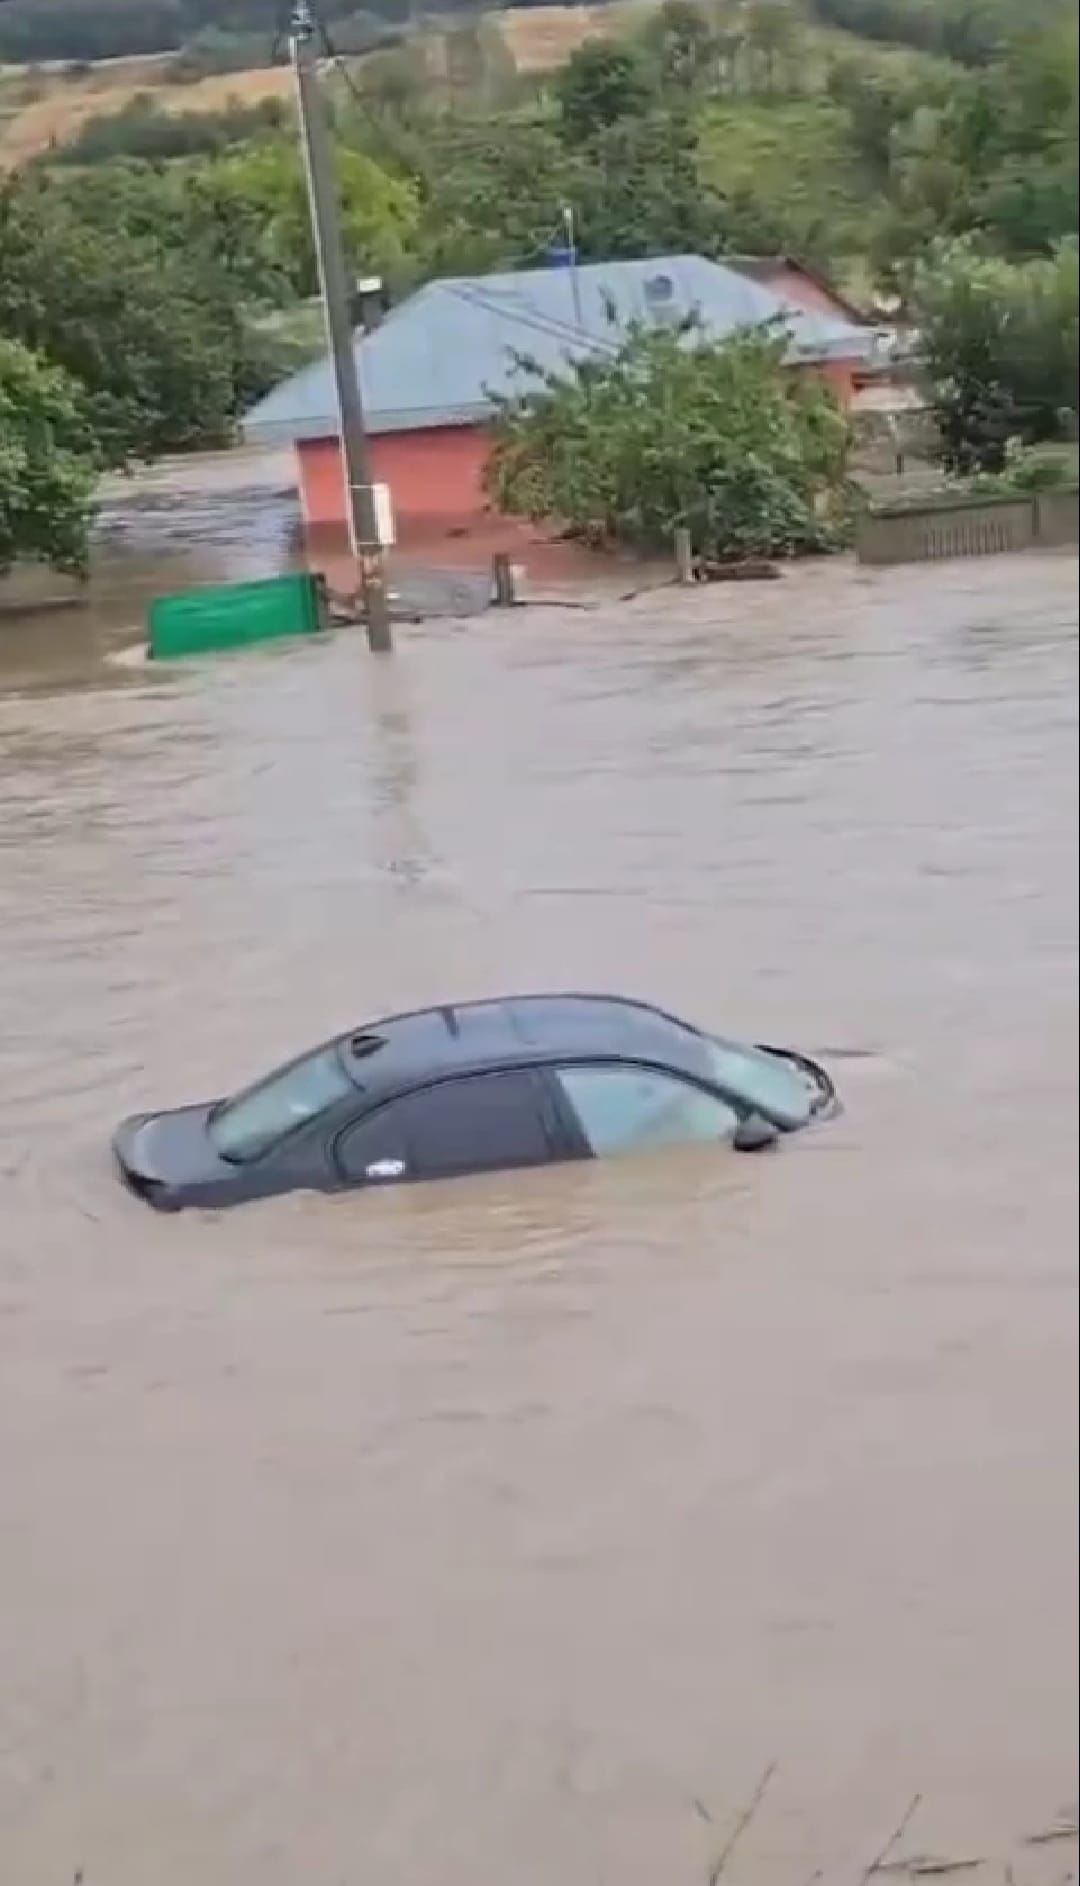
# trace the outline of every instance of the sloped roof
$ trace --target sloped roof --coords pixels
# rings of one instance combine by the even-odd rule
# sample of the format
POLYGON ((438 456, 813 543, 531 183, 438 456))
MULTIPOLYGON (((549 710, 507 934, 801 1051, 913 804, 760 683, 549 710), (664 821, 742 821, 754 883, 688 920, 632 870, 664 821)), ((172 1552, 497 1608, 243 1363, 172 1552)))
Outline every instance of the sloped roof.
MULTIPOLYGON (((523 386, 514 361, 523 354, 555 372, 569 359, 615 351, 621 328, 634 318, 671 322, 696 311, 707 333, 717 338, 743 326, 784 319, 791 338, 790 359, 808 362, 866 357, 872 345, 872 334, 846 321, 800 308, 733 269, 692 254, 435 281, 427 285, 396 308, 372 334, 356 336, 354 347, 369 431, 376 434, 480 423, 491 411, 491 393, 511 395, 523 386)), ((331 363, 328 355, 275 388, 247 413, 241 429, 251 443, 333 436, 338 425, 331 363)))
POLYGON ((727 255, 726 265, 747 277, 767 287, 779 288, 785 278, 801 277, 821 296, 829 300, 838 314, 860 327, 873 325, 872 320, 829 280, 796 256, 780 253, 772 255, 727 255))

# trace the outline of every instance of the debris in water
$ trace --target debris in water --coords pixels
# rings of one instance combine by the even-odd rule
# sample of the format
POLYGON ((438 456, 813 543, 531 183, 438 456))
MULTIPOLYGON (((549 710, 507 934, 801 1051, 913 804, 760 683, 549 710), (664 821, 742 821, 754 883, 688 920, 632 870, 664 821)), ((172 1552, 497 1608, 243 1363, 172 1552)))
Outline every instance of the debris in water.
POLYGON ((1080 1835, 1080 1814, 1076 1805, 1072 1805, 1060 1811, 1053 1822, 1044 1829, 1025 1836, 1025 1845, 1037 1845, 1048 1844, 1062 1840, 1075 1839, 1080 1835))

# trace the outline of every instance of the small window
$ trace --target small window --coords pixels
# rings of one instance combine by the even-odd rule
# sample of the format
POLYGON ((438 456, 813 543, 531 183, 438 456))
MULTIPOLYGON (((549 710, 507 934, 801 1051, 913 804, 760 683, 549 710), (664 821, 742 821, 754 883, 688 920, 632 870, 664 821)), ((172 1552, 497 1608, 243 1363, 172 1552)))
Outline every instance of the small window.
POLYGON ((221 1104, 211 1116, 207 1129, 218 1154, 228 1162, 241 1164, 254 1161, 296 1129, 311 1122, 356 1091, 346 1073, 337 1046, 329 1046, 304 1057, 221 1104))
POLYGON ((387 1103, 341 1136, 336 1149, 337 1166, 348 1184, 362 1184, 402 1178, 424 1179, 548 1163, 552 1153, 540 1111, 536 1079, 526 1072, 509 1072, 450 1079, 387 1103))
POLYGON ((563 1067, 556 1076, 576 1115, 589 1148, 596 1157, 673 1144, 704 1141, 714 1143, 730 1137, 739 1122, 739 1114, 725 1102, 677 1076, 645 1068, 595 1065, 563 1067))

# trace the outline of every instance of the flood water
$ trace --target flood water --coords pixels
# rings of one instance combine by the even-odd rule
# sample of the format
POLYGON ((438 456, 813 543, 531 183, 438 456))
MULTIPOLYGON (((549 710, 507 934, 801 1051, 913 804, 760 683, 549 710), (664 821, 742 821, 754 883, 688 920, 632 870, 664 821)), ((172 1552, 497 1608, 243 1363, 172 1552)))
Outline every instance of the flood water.
MULTIPOLYGON (((128 541, 111 553, 95 609, 0 622, 0 1878, 20 1886, 703 1886, 768 1771, 766 1790, 723 1868, 724 1886, 856 1886, 912 1805, 891 1854, 987 1860, 964 1878, 1057 1886, 1077 1864, 1064 1820, 1076 1793, 1076 1239, 1077 1049, 1076 559, 1034 556, 867 575, 837 564, 765 584, 408 627, 391 662, 372 662, 357 635, 155 671, 117 660, 166 552, 128 541), (321 1035, 403 1005, 545 986, 619 988, 728 1030, 820 1051, 848 1103, 843 1120, 759 1160, 704 1152, 335 1200, 296 1198, 222 1214, 156 1218, 118 1189, 106 1148, 120 1114, 222 1091, 321 1035)), ((245 528, 236 569, 266 555, 245 528)))

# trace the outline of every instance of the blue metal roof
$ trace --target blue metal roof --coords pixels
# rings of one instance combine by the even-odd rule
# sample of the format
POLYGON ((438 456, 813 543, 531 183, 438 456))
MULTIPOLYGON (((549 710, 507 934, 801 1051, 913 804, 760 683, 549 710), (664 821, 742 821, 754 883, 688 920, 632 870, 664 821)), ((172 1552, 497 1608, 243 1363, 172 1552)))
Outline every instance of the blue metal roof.
MULTIPOLYGON (((874 345, 872 331, 826 314, 810 313, 726 266, 691 254, 439 280, 426 285, 395 309, 374 333, 356 337, 355 353, 370 432, 387 433, 482 422, 491 412, 491 392, 510 396, 525 386, 514 360, 524 354, 556 372, 570 359, 614 351, 629 320, 672 321, 696 312, 708 334, 717 339, 740 327, 783 319, 790 335, 790 359, 806 362, 867 357, 874 345)), ((329 355, 275 388, 249 411, 243 422, 243 436, 254 444, 332 436, 339 429, 329 355)))

